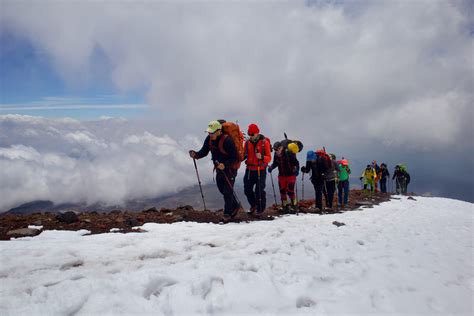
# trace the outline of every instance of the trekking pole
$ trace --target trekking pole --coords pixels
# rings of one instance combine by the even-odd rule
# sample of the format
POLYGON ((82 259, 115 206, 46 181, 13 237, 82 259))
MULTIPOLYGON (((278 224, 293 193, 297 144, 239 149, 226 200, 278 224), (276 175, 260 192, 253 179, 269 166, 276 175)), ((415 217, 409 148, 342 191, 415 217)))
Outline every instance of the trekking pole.
POLYGON ((270 171, 271 182, 274 196, 275 206, 277 206, 277 202, 275 189, 273 179, 272 174, 270 171))
POLYGON ((194 157, 193 160, 196 172, 199 185, 202 198, 204 207, 204 210, 207 210, 204 197, 201 183, 197 167, 196 160, 194 157))
MULTIPOLYGON (((258 165, 257 168, 258 182, 257 186, 258 184, 259 198, 259 212, 263 212, 262 208, 261 195, 261 183, 260 170, 260 166, 258 165)), ((258 162, 256 163, 258 164, 258 162)))

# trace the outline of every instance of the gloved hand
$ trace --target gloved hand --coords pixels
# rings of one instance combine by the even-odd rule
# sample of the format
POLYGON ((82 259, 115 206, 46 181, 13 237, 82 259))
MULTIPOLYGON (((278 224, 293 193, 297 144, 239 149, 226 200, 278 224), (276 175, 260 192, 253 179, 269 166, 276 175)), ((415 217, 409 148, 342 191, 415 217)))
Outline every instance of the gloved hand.
POLYGON ((268 173, 271 173, 273 169, 270 167, 268 167, 268 173))
POLYGON ((299 175, 299 169, 295 166, 293 169, 293 173, 297 176, 299 175))
POLYGON ((358 178, 361 180, 364 178, 362 177, 358 178))
POLYGON ((301 172, 306 173, 307 172, 305 166, 302 166, 301 168, 301 172))
POLYGON ((195 151, 194 150, 190 150, 189 153, 190 157, 194 159, 198 158, 197 157, 197 155, 195 151))

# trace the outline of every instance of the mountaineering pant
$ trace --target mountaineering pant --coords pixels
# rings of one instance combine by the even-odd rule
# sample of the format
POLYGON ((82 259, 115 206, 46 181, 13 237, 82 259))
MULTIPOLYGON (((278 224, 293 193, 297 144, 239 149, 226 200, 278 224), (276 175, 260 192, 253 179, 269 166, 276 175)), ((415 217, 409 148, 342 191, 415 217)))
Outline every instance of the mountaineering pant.
POLYGON ((325 181, 325 184, 323 189, 323 193, 326 201, 326 205, 328 208, 332 208, 335 190, 336 188, 336 184, 335 180, 331 181, 325 181))
POLYGON ((380 180, 380 189, 382 193, 386 193, 387 192, 387 188, 386 186, 387 182, 387 178, 384 178, 380 180))
POLYGON ((312 180, 313 185, 315 190, 315 200, 316 208, 322 210, 322 198, 324 186, 324 180, 312 180))
POLYGON ((396 178, 396 193, 399 194, 405 194, 407 193, 407 189, 406 178, 402 177, 400 178, 396 178))
POLYGON ((372 191, 373 192, 375 188, 374 187, 374 180, 366 180, 364 184, 364 190, 366 190, 368 185, 370 185, 370 191, 372 191))
POLYGON ((266 194, 265 190, 266 182, 266 168, 264 168, 259 171, 246 169, 244 180, 244 192, 246 196, 251 208, 255 208, 259 214, 264 211, 266 207, 266 194))
POLYGON ((338 186, 338 204, 341 205, 343 204, 346 205, 348 204, 349 186, 349 181, 347 180, 343 180, 345 181, 339 181, 338 186), (343 199, 342 195, 343 193, 344 191, 344 203, 342 203, 343 199))
POLYGON ((278 176, 278 180, 280 191, 281 200, 282 202, 287 200, 287 194, 291 201, 292 200, 296 199, 295 192, 296 176, 294 175, 292 176, 278 176))
POLYGON ((239 208, 239 204, 235 198, 233 190, 236 174, 237 176, 237 170, 228 168, 223 169, 225 170, 217 170, 216 176, 216 180, 217 186, 221 194, 223 194, 224 200, 224 214, 228 215, 232 214, 233 210, 239 208))

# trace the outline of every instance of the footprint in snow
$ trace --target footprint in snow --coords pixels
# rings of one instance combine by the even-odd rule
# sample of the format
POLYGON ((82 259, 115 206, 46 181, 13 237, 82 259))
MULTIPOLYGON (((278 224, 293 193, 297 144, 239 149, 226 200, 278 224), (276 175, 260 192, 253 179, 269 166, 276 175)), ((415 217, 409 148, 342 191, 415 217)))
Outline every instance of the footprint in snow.
POLYGON ((212 291, 216 291, 216 288, 221 287, 223 287, 224 283, 224 280, 220 277, 213 276, 215 277, 210 277, 206 279, 201 282, 196 286, 193 287, 192 292, 195 295, 200 295, 205 300, 212 291))
POLYGON ((296 302, 296 307, 299 308, 310 307, 316 305, 316 302, 312 300, 312 299, 308 297, 302 296, 303 297, 299 297, 296 302))
POLYGON ((179 283, 175 280, 170 278, 162 277, 158 277, 151 280, 146 287, 144 292, 143 295, 149 301, 152 295, 157 297, 160 295, 164 288, 171 286, 177 283, 179 283))

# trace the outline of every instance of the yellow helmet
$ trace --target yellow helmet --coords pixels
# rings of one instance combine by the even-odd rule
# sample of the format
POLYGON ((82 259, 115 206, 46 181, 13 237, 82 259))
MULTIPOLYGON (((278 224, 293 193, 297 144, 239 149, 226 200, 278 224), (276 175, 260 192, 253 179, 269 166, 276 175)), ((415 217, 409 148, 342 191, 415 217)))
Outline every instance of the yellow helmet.
POLYGON ((295 143, 292 143, 288 144, 288 147, 289 151, 295 154, 297 154, 299 152, 299 148, 297 144, 295 143))

